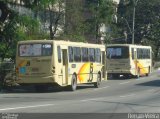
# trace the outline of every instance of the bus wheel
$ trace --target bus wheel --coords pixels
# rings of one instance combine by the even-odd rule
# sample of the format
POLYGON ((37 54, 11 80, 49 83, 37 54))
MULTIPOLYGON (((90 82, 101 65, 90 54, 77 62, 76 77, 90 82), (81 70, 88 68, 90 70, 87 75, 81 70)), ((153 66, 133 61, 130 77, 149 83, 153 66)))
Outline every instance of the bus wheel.
POLYGON ((97 78, 97 82, 94 83, 94 86, 95 88, 99 88, 100 87, 101 77, 100 73, 98 73, 97 78))
POLYGON ((129 74, 125 74, 124 76, 127 80, 128 78, 129 80, 130 76, 129 74))
POLYGON ((72 75, 72 79, 71 86, 70 87, 71 91, 75 91, 77 88, 77 78, 75 74, 72 75))

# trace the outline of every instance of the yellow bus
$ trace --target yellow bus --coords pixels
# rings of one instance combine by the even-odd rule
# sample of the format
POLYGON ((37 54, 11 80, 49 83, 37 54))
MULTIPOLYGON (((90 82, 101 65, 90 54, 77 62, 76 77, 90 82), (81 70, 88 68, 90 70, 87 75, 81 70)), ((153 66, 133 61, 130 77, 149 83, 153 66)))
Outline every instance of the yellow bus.
POLYGON ((107 50, 106 49, 107 55, 107 70, 108 74, 112 76, 113 78, 117 78, 121 75, 126 76, 128 79, 131 75, 132 76, 138 77, 144 75, 148 76, 151 72, 152 68, 152 50, 150 46, 135 45, 129 44, 111 44, 106 46, 107 50))
POLYGON ((69 86, 72 91, 76 90, 77 86, 77 84, 87 83, 94 84, 94 86, 98 88, 100 84, 101 81, 106 79, 106 62, 105 58, 106 56, 105 45, 76 42, 65 41, 55 40, 30 40, 26 41, 22 41, 18 42, 17 48, 16 61, 16 73, 17 77, 16 81, 18 84, 25 85, 29 84, 30 85, 34 85, 36 90, 39 91, 45 89, 41 87, 48 87, 48 85, 58 84, 60 86, 69 86))

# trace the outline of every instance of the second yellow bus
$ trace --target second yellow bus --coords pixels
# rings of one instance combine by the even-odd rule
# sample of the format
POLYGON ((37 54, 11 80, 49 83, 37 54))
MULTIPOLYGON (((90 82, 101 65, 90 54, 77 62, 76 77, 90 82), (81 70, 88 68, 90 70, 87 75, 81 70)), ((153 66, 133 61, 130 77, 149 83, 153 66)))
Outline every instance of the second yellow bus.
POLYGON ((134 76, 138 77, 144 75, 148 76, 151 73, 152 69, 152 55, 151 55, 152 50, 150 46, 135 45, 129 44, 110 44, 112 45, 107 45, 107 71, 110 76, 111 74, 113 78, 117 78, 121 75, 123 75, 126 77, 134 76))

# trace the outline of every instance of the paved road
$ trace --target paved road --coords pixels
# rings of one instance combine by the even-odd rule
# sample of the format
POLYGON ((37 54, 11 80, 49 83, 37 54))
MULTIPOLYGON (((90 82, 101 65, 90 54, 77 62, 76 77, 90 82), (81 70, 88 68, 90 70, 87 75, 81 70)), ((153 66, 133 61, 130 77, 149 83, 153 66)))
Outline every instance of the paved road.
POLYGON ((159 71, 155 71, 148 77, 142 77, 138 79, 114 79, 103 82, 100 88, 95 88, 91 85, 87 85, 79 86, 78 90, 74 92, 66 91, 53 91, 42 93, 37 93, 33 91, 16 91, 8 93, 0 93, 0 112, 5 113, 3 112, 18 113, 148 113, 146 112, 153 113, 160 113, 160 75, 159 71))

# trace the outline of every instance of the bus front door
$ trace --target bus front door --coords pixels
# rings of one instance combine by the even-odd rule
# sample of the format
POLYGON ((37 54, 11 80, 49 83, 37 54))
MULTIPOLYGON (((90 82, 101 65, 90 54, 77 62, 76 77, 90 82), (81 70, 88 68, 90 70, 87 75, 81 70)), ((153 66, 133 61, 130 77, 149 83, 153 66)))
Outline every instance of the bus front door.
POLYGON ((63 82, 62 80, 63 85, 68 84, 68 60, 67 49, 62 49, 62 58, 63 56, 62 60, 63 58, 62 64, 63 62, 63 72, 62 70, 63 74, 63 82))

